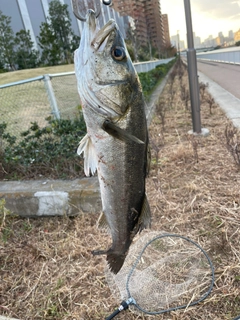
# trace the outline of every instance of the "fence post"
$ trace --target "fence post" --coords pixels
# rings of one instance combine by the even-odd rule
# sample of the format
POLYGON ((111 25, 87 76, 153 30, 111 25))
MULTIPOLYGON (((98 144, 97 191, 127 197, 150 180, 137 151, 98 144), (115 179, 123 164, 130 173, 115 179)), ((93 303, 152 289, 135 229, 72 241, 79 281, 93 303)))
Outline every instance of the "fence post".
POLYGON ((52 112, 54 114, 55 118, 59 120, 60 118, 60 114, 57 103, 53 89, 50 76, 47 74, 46 74, 42 77, 44 77, 44 81, 45 87, 47 91, 48 98, 51 106, 52 112))

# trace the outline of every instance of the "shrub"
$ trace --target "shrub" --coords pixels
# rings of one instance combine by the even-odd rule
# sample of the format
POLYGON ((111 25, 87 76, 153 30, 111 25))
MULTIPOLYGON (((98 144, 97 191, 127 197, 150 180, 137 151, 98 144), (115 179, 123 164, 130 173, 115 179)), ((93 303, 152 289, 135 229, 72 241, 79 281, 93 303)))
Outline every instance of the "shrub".
POLYGON ((160 80, 162 80, 167 73, 175 62, 175 59, 166 64, 162 64, 158 66, 154 69, 148 72, 139 74, 139 78, 142 85, 143 92, 146 99, 148 99, 160 80))
POLYGON ((86 133, 85 123, 81 114, 74 120, 56 120, 48 119, 48 125, 41 129, 36 122, 31 123, 31 127, 26 131, 21 134, 20 140, 6 132, 7 126, 5 123, 0 124, 0 155, 2 159, 0 163, 2 167, 0 174, 0 179, 14 179, 47 177, 52 178, 74 178, 83 174, 83 166, 82 159, 75 153, 79 142, 86 133))

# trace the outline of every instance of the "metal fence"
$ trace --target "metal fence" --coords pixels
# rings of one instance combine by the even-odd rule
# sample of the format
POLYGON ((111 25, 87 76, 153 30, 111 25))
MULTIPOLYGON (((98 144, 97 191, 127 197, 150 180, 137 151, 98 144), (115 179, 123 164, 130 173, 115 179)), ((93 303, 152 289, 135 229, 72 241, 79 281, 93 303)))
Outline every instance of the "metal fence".
MULTIPOLYGON (((58 119, 72 119, 79 111, 80 102, 75 74, 75 72, 68 72, 70 73, 51 74, 29 79, 0 86, 0 123, 7 122, 7 132, 13 135, 18 136, 22 132, 28 129, 32 122, 37 122, 40 127, 44 127, 47 123, 46 118, 53 116, 58 119)), ((173 58, 167 59, 140 63, 136 63, 135 66, 137 72, 147 72, 153 69, 158 65, 167 63, 173 58)))
POLYGON ((229 48, 211 51, 210 52, 206 52, 198 53, 197 55, 197 59, 212 61, 218 62, 222 62, 236 64, 240 64, 240 48, 238 47, 232 47, 234 48, 229 48))

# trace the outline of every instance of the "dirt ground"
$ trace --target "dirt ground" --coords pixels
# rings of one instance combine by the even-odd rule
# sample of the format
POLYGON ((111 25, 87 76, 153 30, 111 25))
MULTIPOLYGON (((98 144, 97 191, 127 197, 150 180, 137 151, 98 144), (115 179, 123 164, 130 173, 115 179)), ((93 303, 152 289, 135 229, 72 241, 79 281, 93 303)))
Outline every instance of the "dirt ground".
MULTIPOLYGON (((195 241, 206 250, 215 268, 215 284, 212 292, 206 300, 193 307, 156 316, 137 315, 128 310, 114 319, 145 320, 149 319, 180 320, 230 320, 240 315, 240 164, 238 164, 237 151, 240 145, 239 132, 235 132, 219 107, 215 105, 204 88, 201 95, 202 101, 201 111, 202 119, 202 127, 210 129, 209 137, 195 137, 187 133, 191 128, 191 116, 189 110, 188 93, 182 94, 187 87, 187 75, 186 70, 177 73, 173 82, 171 77, 161 97, 149 131, 152 152, 151 171, 147 181, 147 193, 152 213, 152 230, 169 232, 186 236, 195 241), (229 143, 227 149, 226 131, 229 143)), ((24 219, 11 217, 5 210, 6 216, 1 222, 0 255, 0 314, 24 320, 38 320, 43 319, 70 320, 105 319, 121 302, 112 294, 107 284, 104 271, 105 263, 105 256, 92 256, 91 251, 97 248, 106 248, 110 240, 108 236, 97 230, 95 226, 99 213, 82 214, 74 218, 60 218, 24 219)))

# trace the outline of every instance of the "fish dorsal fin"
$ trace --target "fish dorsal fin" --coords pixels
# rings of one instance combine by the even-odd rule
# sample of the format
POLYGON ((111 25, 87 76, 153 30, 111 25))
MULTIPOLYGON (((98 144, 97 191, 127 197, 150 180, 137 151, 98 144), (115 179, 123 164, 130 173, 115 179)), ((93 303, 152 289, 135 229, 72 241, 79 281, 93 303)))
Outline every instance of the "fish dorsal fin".
POLYGON ((113 136, 114 137, 123 141, 133 141, 136 143, 140 144, 144 144, 144 142, 133 135, 132 135, 125 130, 122 129, 112 122, 108 120, 105 120, 104 125, 103 123, 102 129, 106 131, 108 134, 113 136))
POLYGON ((96 153, 90 137, 89 138, 88 134, 84 136, 84 137, 80 142, 79 146, 77 150, 77 154, 79 155, 82 153, 84 153, 84 172, 86 176, 94 175, 97 169, 98 161, 96 153))
POLYGON ((137 232, 141 232, 142 230, 146 228, 150 228, 151 226, 151 213, 149 204, 147 198, 146 194, 145 194, 142 206, 141 213, 139 217, 138 222, 133 231, 133 234, 136 234, 137 232))

